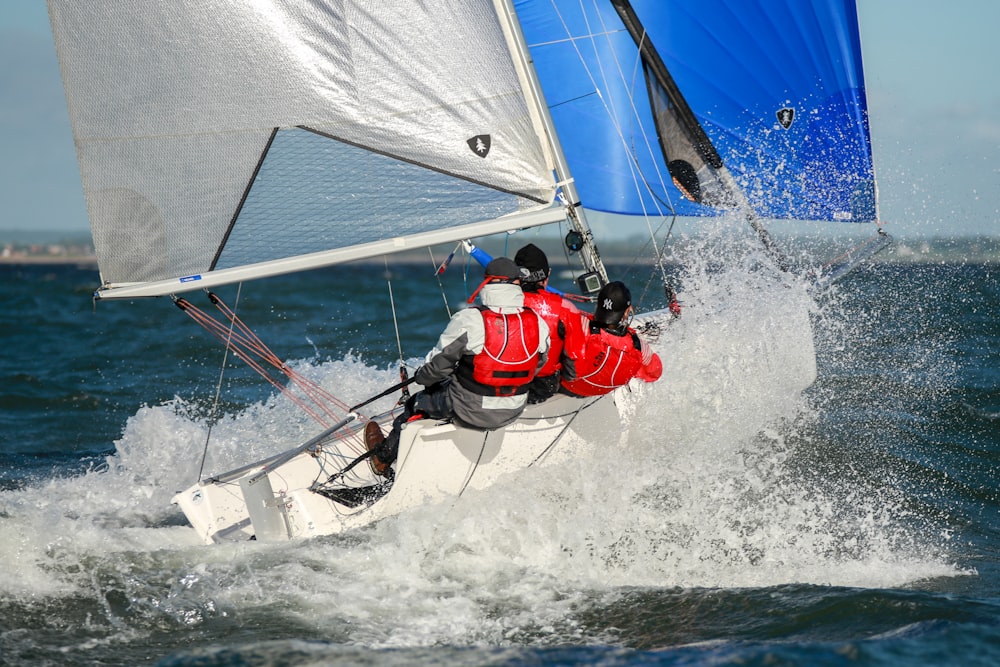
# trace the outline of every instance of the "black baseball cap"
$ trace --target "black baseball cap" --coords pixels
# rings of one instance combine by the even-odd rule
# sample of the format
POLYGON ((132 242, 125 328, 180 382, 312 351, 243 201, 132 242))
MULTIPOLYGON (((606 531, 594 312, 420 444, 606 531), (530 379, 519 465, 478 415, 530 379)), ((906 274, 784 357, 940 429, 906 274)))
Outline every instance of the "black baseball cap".
POLYGON ((498 279, 507 282, 512 282, 515 280, 524 280, 529 272, 519 267, 513 260, 505 257, 499 257, 489 262, 485 269, 485 275, 486 279, 498 279))
POLYGON ((618 324, 631 304, 631 295, 629 289, 620 281, 613 281, 603 286, 598 295, 594 318, 600 324, 611 326, 618 324))

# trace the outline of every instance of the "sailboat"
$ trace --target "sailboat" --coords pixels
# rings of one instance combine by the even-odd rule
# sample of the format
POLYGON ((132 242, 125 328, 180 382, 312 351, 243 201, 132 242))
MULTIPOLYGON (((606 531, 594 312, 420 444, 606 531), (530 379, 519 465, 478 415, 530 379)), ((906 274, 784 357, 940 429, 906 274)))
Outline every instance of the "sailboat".
MULTIPOLYGON (((609 278, 586 215, 588 210, 661 219, 738 212, 758 235, 779 271, 790 267, 762 223, 770 217, 867 222, 879 220, 854 0, 706 1, 695 7, 673 0, 443 0, 434 3, 259 0, 224 4, 159 4, 130 0, 48 1, 102 281, 95 300, 167 297, 193 316, 197 312, 184 293, 547 225, 568 225, 567 245, 580 261, 579 291, 592 297, 609 278)), ((276 541, 337 533, 366 525, 415 506, 490 486, 508 474, 586 454, 588 435, 619 421, 619 410, 635 396, 621 390, 593 400, 561 396, 528 408, 515 424, 492 432, 469 431, 447 421, 419 420, 404 427, 391 482, 363 462, 361 405, 315 410, 320 432, 294 449, 196 480, 173 499, 205 543, 250 539, 276 541)), ((218 339, 260 349, 233 312, 222 306, 218 339)), ((273 357, 278 373, 289 374, 288 389, 326 400, 273 357)), ((775 359, 800 366, 803 389, 815 376, 815 358, 775 359)), ((643 313, 639 325, 668 327, 668 310, 643 313)), ((393 411, 372 418, 387 428, 393 411)), ((404 389, 406 380, 377 397, 404 389)))

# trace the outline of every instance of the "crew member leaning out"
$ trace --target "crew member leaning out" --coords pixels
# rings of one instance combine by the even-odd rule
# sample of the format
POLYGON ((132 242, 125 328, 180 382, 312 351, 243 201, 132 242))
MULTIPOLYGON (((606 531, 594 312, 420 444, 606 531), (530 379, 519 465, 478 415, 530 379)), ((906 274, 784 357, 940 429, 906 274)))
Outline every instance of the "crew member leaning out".
POLYGON ((545 362, 550 340, 548 327, 543 319, 525 307, 520 282, 527 273, 508 258, 493 259, 486 267, 484 280, 477 292, 482 306, 462 309, 455 313, 421 367, 414 372, 415 381, 426 388, 408 399, 401 414, 395 418, 390 434, 384 438, 376 422, 368 422, 365 431, 366 444, 374 453, 370 460, 375 472, 391 477, 390 466, 396 459, 400 433, 405 423, 415 418, 451 419, 460 426, 480 430, 492 430, 508 425, 520 416, 527 402, 528 386, 545 362))
POLYGON ((603 395, 625 385, 635 377, 647 382, 655 382, 662 374, 662 363, 659 357, 636 331, 628 326, 632 313, 631 295, 627 287, 620 281, 613 281, 604 286, 599 293, 594 316, 582 315, 583 337, 567 340, 563 358, 563 374, 560 391, 573 396, 582 397, 603 395))

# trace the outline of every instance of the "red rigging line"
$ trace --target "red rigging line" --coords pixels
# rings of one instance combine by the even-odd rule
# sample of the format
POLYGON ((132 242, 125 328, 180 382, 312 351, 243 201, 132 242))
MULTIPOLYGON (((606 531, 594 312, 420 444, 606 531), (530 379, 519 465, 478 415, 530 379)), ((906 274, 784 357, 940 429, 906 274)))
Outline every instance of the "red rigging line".
POLYGON ((285 394, 288 398, 322 426, 327 427, 350 411, 349 405, 314 382, 298 373, 284 363, 217 295, 210 293, 210 299, 228 321, 224 322, 208 314, 184 298, 174 298, 176 305, 272 385, 285 394), (267 366, 272 366, 288 379, 287 384, 267 366))

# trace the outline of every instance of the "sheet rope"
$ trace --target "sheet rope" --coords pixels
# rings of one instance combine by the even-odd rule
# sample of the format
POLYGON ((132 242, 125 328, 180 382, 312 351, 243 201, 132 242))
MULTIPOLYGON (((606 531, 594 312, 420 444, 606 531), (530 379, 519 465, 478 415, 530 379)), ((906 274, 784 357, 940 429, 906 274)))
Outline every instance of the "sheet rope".
POLYGON ((174 303, 239 358, 297 405, 307 414, 322 426, 329 427, 349 411, 349 405, 326 390, 318 384, 297 372, 282 361, 216 294, 209 292, 208 297, 222 315, 225 321, 213 317, 184 298, 174 297, 174 303))

